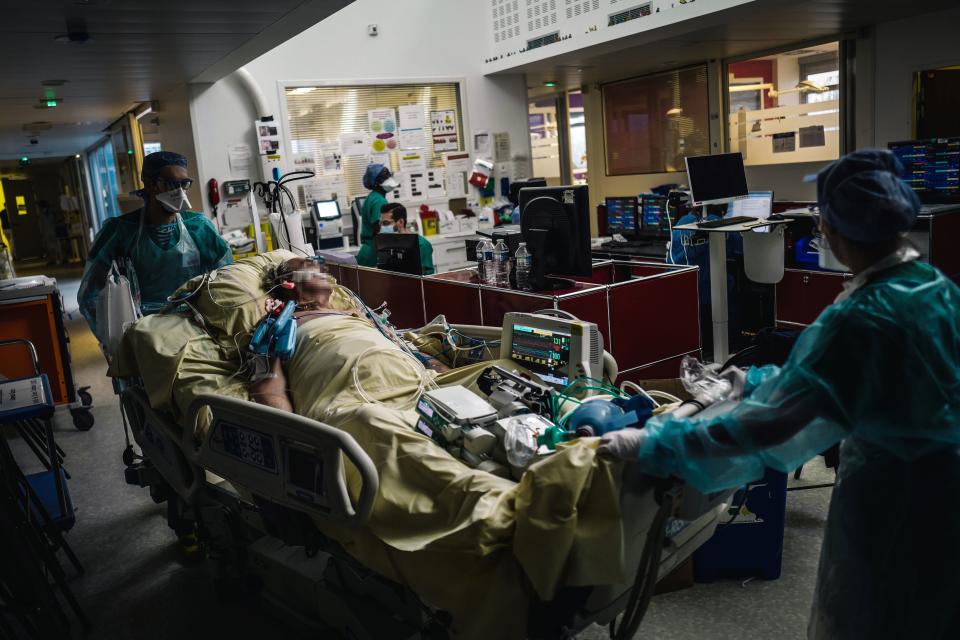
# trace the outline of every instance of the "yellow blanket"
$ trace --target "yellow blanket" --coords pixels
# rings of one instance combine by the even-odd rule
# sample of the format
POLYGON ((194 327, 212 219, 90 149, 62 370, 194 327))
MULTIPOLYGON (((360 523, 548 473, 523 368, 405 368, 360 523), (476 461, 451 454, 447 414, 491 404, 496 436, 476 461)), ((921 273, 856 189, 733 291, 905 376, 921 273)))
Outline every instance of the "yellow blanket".
MULTIPOLYGON (((366 566, 387 577, 410 586, 429 603, 452 613, 457 638, 519 638, 525 635, 529 606, 535 596, 548 601, 564 586, 619 583, 625 581, 617 467, 595 456, 596 441, 576 442, 531 467, 518 484, 468 467, 413 428, 416 418, 410 410, 425 377, 365 319, 335 315, 316 319, 299 327, 296 355, 287 365, 289 386, 297 412, 347 431, 370 456, 380 473, 380 490, 367 528, 351 531, 318 520, 317 526, 366 566)), ((247 397, 242 383, 237 377, 236 347, 225 346, 226 331, 214 338, 188 317, 153 316, 140 321, 126 336, 116 370, 143 376, 152 406, 180 418, 197 394, 212 392, 247 397)), ((438 385, 461 384, 470 387, 490 362, 451 371, 436 378, 438 385)), ((359 492, 359 477, 347 463, 347 484, 355 499, 359 492)), ((222 318, 223 327, 240 330, 234 318, 222 318)))

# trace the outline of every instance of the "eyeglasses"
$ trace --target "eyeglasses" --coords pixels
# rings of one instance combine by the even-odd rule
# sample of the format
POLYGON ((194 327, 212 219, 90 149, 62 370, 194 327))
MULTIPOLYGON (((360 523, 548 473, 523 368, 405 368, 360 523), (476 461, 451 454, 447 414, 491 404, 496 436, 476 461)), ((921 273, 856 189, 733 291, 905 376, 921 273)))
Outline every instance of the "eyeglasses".
POLYGON ((178 180, 166 178, 158 178, 157 183, 161 185, 166 191, 173 190, 179 188, 185 190, 183 191, 189 190, 193 183, 193 179, 187 178, 178 180))

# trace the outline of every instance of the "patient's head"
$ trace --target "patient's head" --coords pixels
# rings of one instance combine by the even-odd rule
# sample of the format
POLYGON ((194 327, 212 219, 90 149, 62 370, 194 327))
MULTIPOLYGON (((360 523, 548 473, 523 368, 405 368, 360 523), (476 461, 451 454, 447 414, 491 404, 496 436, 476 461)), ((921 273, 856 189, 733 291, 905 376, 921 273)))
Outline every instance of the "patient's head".
POLYGON ((294 258, 284 262, 280 266, 268 273, 264 288, 271 291, 272 297, 285 302, 292 299, 300 308, 327 308, 332 292, 334 282, 315 261, 304 258, 294 258))

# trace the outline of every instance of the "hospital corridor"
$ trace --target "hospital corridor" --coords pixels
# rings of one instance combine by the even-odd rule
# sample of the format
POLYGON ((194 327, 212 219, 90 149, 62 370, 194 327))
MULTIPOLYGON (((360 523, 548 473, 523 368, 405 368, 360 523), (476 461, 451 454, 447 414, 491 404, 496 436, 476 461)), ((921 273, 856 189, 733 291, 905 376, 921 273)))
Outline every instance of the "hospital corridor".
POLYGON ((5 5, 0 50, 17 63, 0 69, 0 640, 323 639, 366 640, 736 640, 744 638, 838 640, 960 637, 960 285, 960 209, 960 9, 951 0, 699 0, 292 0, 263 5, 245 0, 89 0, 5 5))

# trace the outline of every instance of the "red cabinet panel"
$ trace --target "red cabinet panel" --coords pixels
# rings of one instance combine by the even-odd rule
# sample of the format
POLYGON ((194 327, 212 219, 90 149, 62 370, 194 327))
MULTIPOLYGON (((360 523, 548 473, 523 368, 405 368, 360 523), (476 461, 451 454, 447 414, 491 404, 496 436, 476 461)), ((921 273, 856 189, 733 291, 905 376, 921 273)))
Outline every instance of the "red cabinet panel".
POLYGON ((787 269, 781 282, 776 285, 776 323, 786 323, 792 325, 809 325, 832 303, 842 290, 842 283, 850 276, 846 274, 787 269))
POLYGON ((454 324, 483 325, 480 306, 480 291, 478 287, 424 278, 423 283, 423 292, 427 323, 440 314, 445 315, 447 321, 454 324))
POLYGON ((398 328, 413 328, 422 327, 426 322, 424 315, 423 297, 420 277, 368 269, 358 269, 359 285, 358 294, 369 307, 376 308, 385 301, 391 313, 390 322, 398 328))

